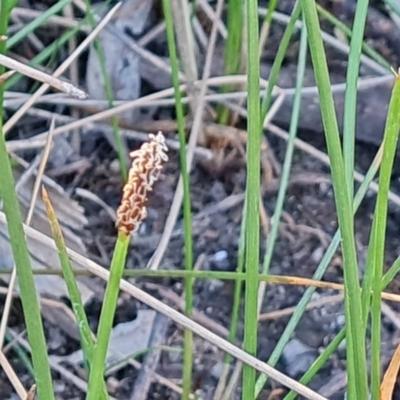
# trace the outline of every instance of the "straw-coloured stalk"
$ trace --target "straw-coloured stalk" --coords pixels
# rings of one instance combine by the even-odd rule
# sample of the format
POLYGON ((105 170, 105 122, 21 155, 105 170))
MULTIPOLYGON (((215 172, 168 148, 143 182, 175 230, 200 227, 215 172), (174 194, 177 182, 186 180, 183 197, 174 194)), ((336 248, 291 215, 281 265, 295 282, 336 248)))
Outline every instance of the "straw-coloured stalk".
POLYGON ((98 328, 97 338, 90 373, 86 400, 98 400, 101 393, 102 385, 98 383, 103 381, 107 351, 119 292, 120 281, 123 273, 130 235, 138 229, 140 224, 147 215, 146 206, 148 195, 159 176, 164 162, 168 160, 164 135, 160 132, 156 135, 149 135, 150 141, 142 145, 140 149, 129 153, 133 159, 127 182, 124 187, 121 204, 117 211, 117 220, 118 236, 110 269, 110 276, 107 285, 98 328))

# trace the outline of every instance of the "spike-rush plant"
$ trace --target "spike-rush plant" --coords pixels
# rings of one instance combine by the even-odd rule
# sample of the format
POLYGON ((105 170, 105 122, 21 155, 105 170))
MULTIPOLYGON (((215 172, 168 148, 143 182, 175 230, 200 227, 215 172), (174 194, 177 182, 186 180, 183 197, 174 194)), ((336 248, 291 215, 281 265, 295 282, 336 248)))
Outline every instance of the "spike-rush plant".
POLYGON ((110 270, 110 274, 105 293, 104 301, 102 307, 96 341, 89 325, 75 276, 67 252, 60 227, 47 192, 43 187, 42 193, 53 236, 56 244, 63 273, 79 329, 86 365, 89 375, 89 382, 87 394, 87 399, 106 400, 108 396, 104 380, 107 352, 118 298, 120 281, 124 272, 125 261, 131 235, 138 230, 141 223, 147 214, 146 207, 149 192, 151 192, 154 184, 158 179, 164 164, 168 159, 164 135, 160 132, 156 135, 149 135, 149 142, 143 144, 141 148, 130 153, 133 160, 129 173, 128 179, 123 189, 122 200, 117 212, 117 223, 118 235, 110 270))
POLYGON ((129 153, 133 160, 129 173, 128 180, 123 189, 123 194, 121 204, 117 211, 117 221, 118 235, 110 271, 110 277, 106 288, 104 300, 101 312, 97 336, 89 378, 87 400, 98 400, 102 392, 106 355, 118 298, 120 281, 123 274, 126 256, 131 234, 136 231, 147 214, 146 207, 148 193, 152 191, 152 187, 159 177, 164 162, 168 160, 164 135, 160 132, 156 135, 150 135, 150 141, 142 145, 140 149, 129 153))

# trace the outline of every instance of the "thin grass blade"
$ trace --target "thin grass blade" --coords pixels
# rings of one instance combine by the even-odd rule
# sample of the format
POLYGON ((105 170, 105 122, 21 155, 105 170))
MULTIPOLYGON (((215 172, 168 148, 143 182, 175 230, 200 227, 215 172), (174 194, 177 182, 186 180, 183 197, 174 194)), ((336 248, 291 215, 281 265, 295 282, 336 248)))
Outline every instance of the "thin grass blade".
POLYGON ((362 326, 362 309, 358 267, 354 235, 354 224, 351 200, 346 182, 346 176, 337 122, 325 52, 314 0, 300 0, 309 35, 309 45, 319 93, 323 123, 330 161, 335 200, 337 210, 339 226, 342 238, 342 246, 344 266, 343 267, 346 290, 345 295, 345 305, 348 373, 349 378, 350 398, 354 398, 353 387, 357 394, 357 398, 368 399, 368 388, 365 344, 362 326))
MULTIPOLYGON (((34 277, 31 268, 30 257, 23 228, 18 198, 15 189, 15 184, 3 133, 3 111, 4 85, 0 85, 0 190, 0 194, 3 201, 4 209, 7 219, 7 225, 20 288, 20 293, 32 356, 39 400, 54 400, 54 394, 45 338, 38 299, 35 287, 34 277)), ((0 2, 0 35, 6 36, 7 32, 9 15, 15 2, 4 1, 0 2)), ((0 53, 5 54, 6 50, 6 41, 0 41, 0 53)), ((0 65, 0 75, 4 72, 4 68, 0 65)))
MULTIPOLYGON (((270 234, 268 236, 268 241, 264 258, 262 270, 262 274, 268 274, 272 260, 276 241, 278 236, 281 216, 283 211, 283 207, 289 180, 292 161, 294 150, 300 112, 301 100, 301 90, 303 86, 303 82, 305 70, 307 54, 307 32, 306 27, 304 24, 301 35, 298 64, 296 88, 290 125, 289 134, 284 162, 282 172, 280 186, 276 202, 270 234)), ((256 383, 255 393, 257 398, 267 381, 267 375, 260 375, 256 383)), ((277 361, 280 355, 279 347, 276 347, 272 353, 268 362, 270 365, 274 365, 277 361)))
MULTIPOLYGON (((44 186, 42 189, 42 197, 44 202, 49 223, 57 249, 63 274, 67 287, 73 311, 77 320, 77 323, 81 340, 82 348, 88 369, 91 367, 95 342, 94 337, 89 324, 77 282, 66 248, 62 232, 56 215, 50 199, 44 186)), ((108 397, 106 387, 103 381, 103 388, 102 399, 107 399, 108 397)))
MULTIPOLYGON (((258 4, 257 0, 247 0, 246 5, 246 22, 248 55, 247 62, 248 102, 247 106, 248 110, 247 133, 248 131, 247 154, 246 203, 246 272, 247 276, 245 285, 244 348, 250 355, 255 355, 257 350, 258 310, 258 279, 260 244, 259 222, 260 199, 260 149, 261 145, 260 104, 259 94, 260 88, 259 43, 258 4)), ((242 398, 248 400, 254 398, 254 390, 256 374, 254 369, 246 365, 243 368, 243 381, 242 398)))
POLYGON ((394 160, 396 152, 400 125, 400 77, 397 73, 388 112, 383 142, 383 155, 379 181, 379 188, 374 216, 373 227, 370 246, 373 252, 370 253, 371 259, 367 261, 367 267, 374 271, 371 317, 371 391, 372 399, 379 400, 380 393, 379 389, 380 385, 381 361, 380 353, 381 341, 381 284, 383 273, 388 207, 388 195, 390 188, 391 178, 394 160))
MULTIPOLYGON (((189 175, 187 166, 185 124, 183 107, 181 99, 182 97, 180 89, 178 58, 173 23, 173 15, 170 0, 163 0, 163 7, 166 26, 169 55, 171 64, 173 85, 174 87, 175 107, 178 123, 180 167, 183 185, 183 204, 184 226, 184 246, 185 270, 190 272, 193 268, 193 253, 192 230, 191 204, 189 175)), ((192 391, 193 340, 193 335, 191 331, 185 329, 184 334, 184 346, 183 385, 183 399, 188 399, 192 391)), ((193 279, 189 277, 185 280, 185 314, 189 317, 191 316, 193 307, 193 279)))

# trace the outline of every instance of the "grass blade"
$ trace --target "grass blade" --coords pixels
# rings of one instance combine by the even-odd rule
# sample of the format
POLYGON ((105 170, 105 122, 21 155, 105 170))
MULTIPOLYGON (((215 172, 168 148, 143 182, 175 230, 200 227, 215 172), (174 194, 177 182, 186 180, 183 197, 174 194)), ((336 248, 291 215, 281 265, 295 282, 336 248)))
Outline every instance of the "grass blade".
MULTIPOLYGON (((320 15, 331 23, 335 27, 345 34, 347 37, 352 38, 352 30, 349 28, 337 18, 318 4, 316 4, 317 10, 320 15)), ((362 45, 362 49, 363 53, 384 67, 387 68, 388 72, 391 70, 391 66, 389 62, 385 59, 367 43, 363 41, 362 45)))
MULTIPOLYGON (((187 166, 185 124, 183 106, 182 104, 179 77, 179 69, 177 52, 174 31, 172 10, 170 0, 163 0, 163 7, 166 26, 169 54, 172 72, 172 77, 174 89, 175 107, 178 123, 180 170, 182 178, 183 188, 183 204, 184 226, 184 246, 185 270, 190 272, 193 268, 193 254, 192 231, 191 204, 189 176, 187 166)), ((192 375, 193 353, 193 335, 191 331, 185 329, 184 334, 184 352, 183 357, 184 361, 183 370, 183 399, 188 399, 192 391, 192 375)), ((189 318, 192 314, 193 302, 193 279, 189 277, 185 281, 185 313, 189 318)))
MULTIPOLYGON (((7 223, 20 289, 20 293, 31 351, 33 364, 35 372, 35 379, 37 386, 38 396, 40 400, 54 399, 51 375, 43 326, 40 311, 39 301, 36 293, 34 277, 32 272, 29 253, 23 229, 21 213, 19 207, 19 203, 15 189, 15 185, 9 158, 6 148, 5 138, 3 134, 3 107, 4 85, 0 85, 0 192, 4 205, 4 209, 7 219, 7 223)), ((14 2, 6 1, 0 2, 0 35, 7 35, 8 19, 14 2)), ((4 41, 0 43, 0 53, 5 54, 6 44, 4 41)), ((0 66, 0 74, 4 73, 4 67, 0 66)))
MULTIPOLYGON (((260 76, 259 55, 259 37, 257 0, 248 0, 246 4, 247 44, 248 48, 247 69, 248 95, 248 113, 247 130, 248 134, 247 151, 246 205, 246 251, 245 255, 246 265, 245 299, 244 334, 244 348, 250 355, 255 355, 257 350, 258 280, 260 235, 259 231, 260 223, 259 219, 260 199, 260 152, 261 140, 260 131, 261 127, 260 120, 259 80, 260 76)), ((242 398, 248 400, 254 398, 255 370, 245 364, 243 368, 243 381, 242 398)))
MULTIPOLYGON (((113 116, 111 118, 111 123, 113 130, 113 137, 116 148, 123 181, 126 181, 128 172, 127 163, 126 147, 121 136, 117 117, 113 116)), ((102 47, 101 42, 97 36, 93 42, 99 61, 104 81, 104 86, 109 108, 113 108, 113 104, 114 100, 113 95, 113 90, 110 78, 107 71, 104 51, 102 47)), ((92 29, 96 27, 97 23, 96 23, 90 0, 84 0, 86 7, 87 19, 92 29)))
MULTIPOLYGON (((275 244, 278 236, 280 223, 286 192, 288 185, 296 137, 299 118, 301 102, 301 90, 303 86, 303 82, 306 63, 307 51, 307 31, 304 24, 301 35, 298 64, 296 88, 289 132, 289 139, 287 145, 285 157, 282 172, 280 186, 276 202, 270 234, 268 236, 268 241, 264 257, 262 273, 268 275, 274 252, 275 244)), ((256 383, 255 393, 257 397, 267 381, 267 375, 260 375, 256 383)), ((276 347, 270 357, 269 364, 280 352, 279 347, 276 347)))
POLYGON ((354 19, 354 23, 351 40, 346 79, 346 85, 344 103, 343 132, 343 156, 346 179, 348 190, 348 195, 353 199, 354 187, 354 169, 355 147, 355 137, 357 108, 357 85, 359 73, 361 52, 369 1, 367 0, 358 0, 354 19))
MULTIPOLYGON (((227 26, 228 34, 226 42, 224 60, 224 75, 231 75, 236 74, 239 72, 241 57, 242 41, 243 19, 243 0, 229 0, 227 11, 227 26)), ((229 115, 230 113, 229 109, 224 106, 218 105, 218 120, 220 124, 224 125, 228 124, 229 115)), ((224 85, 221 89, 221 93, 226 93, 232 90, 232 85, 224 85)))
MULTIPOLYGON (((368 399, 368 390, 365 343, 362 325, 362 308, 354 234, 354 224, 351 201, 346 183, 346 176, 341 147, 334 103, 331 91, 329 73, 316 9, 314 0, 301 0, 302 7, 309 35, 309 45, 319 93, 324 130, 330 159, 333 185, 339 225, 342 238, 342 246, 344 266, 344 276, 346 288, 345 297, 345 305, 348 371, 350 390, 353 386, 358 398, 368 399)), ((350 398, 354 398, 355 393, 349 392, 350 398)))
POLYGON ((273 89, 277 81, 282 64, 284 59, 297 21, 300 15, 301 9, 301 4, 297 0, 296 2, 290 18, 289 22, 286 27, 283 35, 276 55, 273 63, 269 78, 269 83, 264 97, 262 102, 261 109, 261 125, 262 127, 266 115, 270 107, 271 102, 272 98, 273 89))
MULTIPOLYGON (((90 328, 82 300, 80 292, 71 264, 66 248, 61 229, 59 224, 53 207, 47 192, 43 186, 42 191, 42 197, 44 202, 49 223, 57 249, 63 274, 67 287, 73 311, 76 317, 81 341, 82 348, 87 364, 89 371, 92 364, 93 354, 95 342, 93 334, 90 328)), ((103 381, 103 389, 102 398, 107 399, 108 397, 106 387, 103 381)))
POLYGON ((99 400, 104 383, 105 364, 110 336, 113 324, 116 308, 119 292, 119 287, 124 269, 127 252, 130 241, 128 236, 123 233, 119 233, 114 251, 110 269, 110 275, 105 292, 98 329, 97 340, 94 353, 89 377, 88 390, 86 400, 99 400))
POLYGON ((381 301, 380 296, 383 271, 388 207, 388 193, 390 189, 392 170, 397 147, 398 136, 400 124, 400 77, 396 73, 396 77, 388 112, 383 143, 383 156, 379 179, 379 189, 377 198, 372 231, 369 245, 372 249, 370 263, 368 260, 366 265, 374 271, 371 316, 371 391, 372 399, 379 400, 381 359, 380 355, 381 337, 381 301))

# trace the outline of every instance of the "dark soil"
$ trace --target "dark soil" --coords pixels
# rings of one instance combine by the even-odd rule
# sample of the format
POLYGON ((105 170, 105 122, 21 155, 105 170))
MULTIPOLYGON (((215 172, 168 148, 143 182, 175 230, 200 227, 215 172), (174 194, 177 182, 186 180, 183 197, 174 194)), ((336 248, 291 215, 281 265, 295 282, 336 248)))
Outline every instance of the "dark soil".
MULTIPOLYGON (((205 212, 231 195, 243 193, 246 177, 242 156, 236 156, 235 161, 218 173, 209 166, 194 164, 191 175, 194 257, 202 260, 200 270, 232 271, 236 270, 242 207, 242 203, 223 211, 205 212)), ((283 220, 272 263, 271 274, 294 275, 311 278, 337 227, 334 199, 331 185, 303 178, 300 183, 290 185, 286 198, 283 220)), ((56 178, 84 207, 89 223, 82 235, 92 258, 107 268, 107 258, 111 258, 116 235, 114 224, 103 209, 83 200, 74 194, 75 188, 89 189, 113 209, 118 207, 122 186, 121 174, 116 167, 117 154, 105 139, 99 135, 95 141, 83 143, 80 158, 89 158, 91 165, 82 175, 70 174, 56 178)), ((343 303, 333 303, 306 312, 295 331, 291 344, 297 348, 293 350, 292 358, 282 357, 278 364, 279 369, 297 379, 344 325, 343 303)), ((145 268, 157 245, 172 199, 179 174, 179 160, 175 151, 170 151, 170 159, 149 201, 148 216, 130 250, 126 268, 145 268)), ((196 280, 194 287, 194 308, 222 326, 229 329, 235 287, 231 282, 215 280, 196 280)), ((195 343, 194 389, 205 399, 211 399, 220 374, 223 355, 216 347, 196 338, 195 343)), ((392 36, 377 32, 376 20, 389 22, 378 3, 371 8, 371 17, 367 27, 367 41, 396 66, 400 59, 399 41, 392 36)), ((297 305, 306 288, 271 284, 267 287, 261 313, 280 310, 297 305)), ((258 357, 267 361, 291 317, 286 316, 260 322, 258 357)), ((356 237, 361 273, 365 260, 375 196, 369 193, 356 216, 356 237)), ((345 348, 341 347, 311 382, 310 387, 316 390, 332 386, 336 376, 340 383, 341 373, 346 369, 345 348)), ((51 355, 62 356, 79 349, 79 343, 57 327, 45 321, 46 334, 51 355)), ((164 269, 184 269, 184 248, 181 216, 160 267, 164 269)), ((118 399, 129 399, 138 374, 137 370, 130 366, 121 369, 107 380, 113 388, 113 396, 118 399)), ((296 150, 292 169, 295 176, 321 176, 329 173, 328 167, 302 151, 296 150)), ((386 265, 390 266, 397 256, 400 242, 400 217, 397 208, 392 206, 390 210, 387 239, 386 265)), ((382 328, 382 368, 386 367, 398 343, 399 331, 393 321, 384 316, 382 328)), ((179 294, 183 292, 182 280, 160 280, 143 279, 134 281, 159 298, 175 307, 153 283, 179 294)), ((157 370, 159 374, 179 383, 182 367, 182 358, 163 351, 157 370)), ((131 298, 121 295, 115 323, 133 320, 143 306, 131 298)), ((54 371, 55 387, 58 399, 84 399, 84 394, 54 371)), ((357 169, 366 171, 377 148, 373 145, 359 142, 357 146, 357 169)), ((329 2, 328 7, 344 21, 350 22, 356 5, 350 2, 329 2)), ((341 255, 338 251, 324 277, 326 281, 343 283, 341 255)), ((181 397, 156 382, 151 386, 147 399, 177 399, 181 397)), ((286 143, 267 132, 271 153, 282 166, 286 143)), ((321 150, 326 150, 322 132, 315 134, 310 127, 299 132, 300 137, 321 150)), ((332 51, 329 55, 331 72, 345 79, 345 57, 332 51)), ((28 388, 33 382, 17 355, 8 355, 23 384, 28 388)), ((170 323, 163 343, 179 347, 182 343, 182 330, 170 323)), ((9 326, 19 333, 23 330, 21 305, 15 301, 9 326)), ((16 399, 4 372, 0 370, 0 399, 16 399)), ((285 392, 272 382, 268 384, 260 399, 281 399, 285 392)), ((276 191, 269 191, 267 186, 262 201, 268 216, 272 216, 276 200, 276 191)), ((98 296, 87 308, 90 321, 95 330, 102 299, 98 296)), ((344 399, 345 383, 326 396, 332 399, 344 399)), ((393 191, 399 193, 400 167, 396 165, 393 181, 393 191)), ((271 43, 278 43, 283 30, 279 27, 271 29, 271 43)), ((337 292, 318 289, 312 299, 321 299, 337 292)), ((269 47, 262 61, 268 66, 276 50, 269 47)), ((284 62, 290 66, 296 63, 296 48, 284 62)), ((290 12, 292 1, 280 4, 281 11, 290 12)), ((400 281, 395 279, 388 289, 397 293, 400 281)), ((24 135, 23 122, 13 133, 14 137, 24 135)), ((242 339, 243 323, 240 318, 237 343, 242 339)), ((173 109, 157 110, 162 115, 173 115, 173 109)), ((388 303, 395 313, 400 311, 400 305, 388 303)), ((136 149, 139 142, 129 141, 129 149, 136 149)), ((40 132, 45 121, 38 120, 35 124, 40 132)), ((279 175, 275 172, 273 177, 279 179, 279 175)), ((397 37, 400 31, 394 27, 397 37)), ((29 158, 33 154, 21 154, 29 158)), ((271 157, 265 160, 271 165, 271 157)), ((398 390, 394 398, 400 398, 398 390)), ((262 252, 266 241, 264 236, 262 252)))

